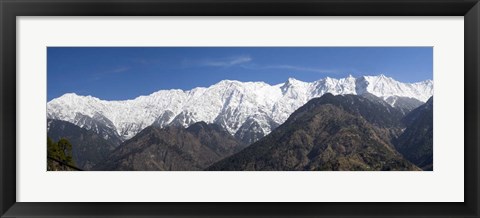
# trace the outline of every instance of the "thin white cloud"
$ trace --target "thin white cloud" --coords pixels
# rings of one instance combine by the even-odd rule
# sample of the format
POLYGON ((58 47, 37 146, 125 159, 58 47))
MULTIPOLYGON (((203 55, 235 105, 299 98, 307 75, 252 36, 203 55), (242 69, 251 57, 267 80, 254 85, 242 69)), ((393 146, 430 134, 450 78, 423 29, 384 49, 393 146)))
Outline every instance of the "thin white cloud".
POLYGON ((339 73, 339 71, 337 70, 327 69, 321 68, 309 67, 290 65, 272 65, 260 66, 256 65, 258 66, 249 66, 245 68, 254 69, 279 69, 295 71, 309 72, 318 73, 339 73))
POLYGON ((120 74, 124 72, 128 71, 132 68, 124 66, 121 66, 107 70, 95 73, 93 76, 92 80, 99 80, 103 78, 105 76, 115 74, 120 74))
POLYGON ((340 73, 339 70, 320 68, 299 66, 291 65, 261 65, 255 64, 250 56, 245 55, 243 56, 238 56, 230 57, 215 59, 205 59, 196 61, 186 60, 182 63, 184 67, 198 66, 219 67, 231 67, 237 65, 246 69, 256 70, 267 69, 281 69, 286 70, 307 72, 320 73, 340 73))
POLYGON ((235 57, 231 57, 219 59, 207 59, 199 61, 198 62, 197 64, 202 66, 221 67, 230 67, 236 65, 247 63, 252 61, 253 59, 249 56, 237 56, 235 57))
POLYGON ((161 62, 165 59, 159 58, 133 58, 135 59, 131 59, 131 63, 132 62, 136 64, 146 65, 151 64, 156 64, 163 63, 161 62))
POLYGON ((131 68, 127 67, 119 67, 114 69, 113 69, 109 71, 104 72, 107 74, 110 73, 119 73, 127 71, 131 68))

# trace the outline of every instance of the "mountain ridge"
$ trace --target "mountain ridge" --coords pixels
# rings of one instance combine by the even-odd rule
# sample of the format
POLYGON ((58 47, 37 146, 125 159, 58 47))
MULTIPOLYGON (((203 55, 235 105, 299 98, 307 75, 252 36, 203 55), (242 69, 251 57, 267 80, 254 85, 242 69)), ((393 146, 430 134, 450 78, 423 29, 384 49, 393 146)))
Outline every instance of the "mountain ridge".
MULTIPOLYGON (((113 124, 112 128, 122 140, 129 139, 145 128, 155 123, 159 126, 177 125, 187 127, 196 122, 216 123, 225 129, 232 135, 241 135, 245 141, 253 141, 269 133, 277 126, 285 121, 291 113, 313 98, 319 97, 326 93, 331 93, 335 95, 370 93, 385 100, 394 96, 410 98, 425 102, 433 93, 433 81, 429 80, 415 83, 402 83, 383 75, 375 76, 349 77, 337 79, 327 77, 313 82, 304 82, 290 77, 285 83, 272 85, 262 82, 242 82, 231 80, 223 80, 208 87, 199 87, 189 90, 181 90, 177 89, 157 91, 147 96, 140 96, 132 100, 116 101, 106 101, 90 96, 81 96, 69 93, 47 102, 47 118, 67 121, 79 125, 79 117, 86 118, 102 117, 102 123, 113 124), (256 132, 252 134, 237 134, 242 127, 247 128, 253 126, 256 132)), ((95 129, 94 127, 82 126, 88 129, 95 129)))

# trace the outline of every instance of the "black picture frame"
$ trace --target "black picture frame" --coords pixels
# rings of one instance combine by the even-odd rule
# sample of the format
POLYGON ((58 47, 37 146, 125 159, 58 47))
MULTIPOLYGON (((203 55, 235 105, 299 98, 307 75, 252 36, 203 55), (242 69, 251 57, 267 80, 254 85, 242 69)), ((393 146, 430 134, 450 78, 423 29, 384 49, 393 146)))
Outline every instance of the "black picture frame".
POLYGON ((137 1, 131 0, 93 1, 65 0, 61 1, 53 0, 0 0, 1 27, 0 64, 1 68, 0 79, 0 140, 0 217, 214 217, 343 217, 480 217, 479 190, 479 161, 480 157, 478 140, 479 134, 479 111, 480 15, 480 3, 476 0, 411 0, 407 1, 391 0, 344 0, 340 1, 326 0, 272 1, 258 0, 254 1, 244 0, 147 0, 137 1), (465 94, 465 145, 464 191, 465 202, 461 203, 285 203, 124 203, 28 203, 16 202, 16 30, 16 16, 163 16, 175 16, 336 16, 464 16, 465 94))

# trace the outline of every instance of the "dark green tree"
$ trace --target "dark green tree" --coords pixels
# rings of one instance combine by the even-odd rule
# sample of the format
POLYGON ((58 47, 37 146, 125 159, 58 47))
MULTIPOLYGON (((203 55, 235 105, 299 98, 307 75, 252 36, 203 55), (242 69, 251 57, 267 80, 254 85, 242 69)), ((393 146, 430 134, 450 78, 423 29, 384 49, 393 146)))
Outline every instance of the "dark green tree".
POLYGON ((72 156, 72 146, 71 144, 67 139, 63 138, 58 141, 59 142, 54 142, 51 138, 47 137, 47 158, 48 156, 47 165, 47 170, 69 170, 69 167, 64 164, 67 164, 72 166, 76 166, 72 156))
POLYGON ((59 149, 61 160, 70 165, 75 165, 73 160, 72 153, 72 146, 70 142, 67 139, 63 138, 57 142, 57 144, 59 149))

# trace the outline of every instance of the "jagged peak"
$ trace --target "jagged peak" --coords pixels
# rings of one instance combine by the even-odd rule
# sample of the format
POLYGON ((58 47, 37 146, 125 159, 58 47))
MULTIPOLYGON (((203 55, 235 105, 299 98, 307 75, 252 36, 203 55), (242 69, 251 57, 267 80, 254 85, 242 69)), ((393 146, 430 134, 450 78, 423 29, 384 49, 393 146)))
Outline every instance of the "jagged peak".
POLYGON ((426 80, 414 83, 412 84, 422 84, 420 85, 424 84, 429 85, 433 85, 433 80, 429 79, 426 80))
POLYGON ((64 99, 62 100, 67 99, 74 99, 83 98, 87 96, 81 96, 77 94, 72 92, 73 93, 66 93, 61 96, 54 99, 51 101, 55 100, 64 99))
POLYGON ((292 77, 289 77, 286 82, 287 83, 291 83, 304 82, 299 80, 298 80, 292 77))
POLYGON ((378 77, 385 80, 396 81, 391 77, 387 76, 383 74, 380 74, 378 77))
MULTIPOLYGON (((174 89, 169 89, 167 90, 159 90, 154 92, 149 95, 142 95, 136 98, 138 98, 152 96, 160 95, 165 93, 168 92, 173 92, 182 93, 187 91, 191 91, 190 90, 174 89)), ((200 89, 205 87, 197 87, 194 89, 200 89)))
POLYGON ((368 79, 383 80, 393 80, 392 78, 385 75, 386 74, 380 73, 382 74, 374 75, 366 75, 361 77, 368 79))
POLYGON ((310 83, 302 81, 296 79, 292 77, 289 77, 286 82, 281 85, 280 87, 283 93, 284 93, 291 88, 300 87, 306 87, 306 85, 310 83))
POLYGON ((236 80, 223 80, 207 88, 208 89, 213 88, 230 89, 228 88, 243 89, 251 89, 255 87, 259 87, 270 86, 270 85, 264 82, 256 81, 252 81, 244 82, 236 80))
POLYGON ((76 95, 78 94, 71 92, 73 93, 66 93, 60 97, 79 97, 79 95, 76 95))
POLYGON ((398 82, 391 86, 387 83, 377 85, 376 79, 365 80, 365 78, 376 78, 387 77, 384 75, 355 77, 351 74, 341 79, 328 77, 312 82, 304 82, 291 77, 284 82, 277 85, 270 85, 263 82, 242 82, 235 80, 223 80, 209 87, 199 87, 185 91, 180 89, 162 90, 153 93, 148 96, 142 96, 131 100, 113 101, 105 101, 89 96, 80 96, 75 93, 68 93, 64 95, 66 99, 58 101, 50 101, 47 106, 47 116, 68 121, 74 120, 74 111, 93 116, 97 110, 108 119, 112 121, 117 128, 119 134, 128 138, 154 122, 167 110, 172 112, 162 125, 168 125, 174 121, 183 127, 188 126, 198 121, 204 121, 211 124, 219 117, 223 118, 222 128, 226 129, 233 135, 247 119, 262 110, 266 118, 260 117, 257 122, 266 123, 272 120, 278 123, 283 123, 293 111, 297 109, 307 101, 329 92, 337 94, 360 94, 368 92, 383 98, 394 95, 416 98, 424 102, 433 94, 433 86, 429 85, 429 81, 412 86, 398 82), (87 100, 90 98, 99 100, 87 100))
POLYGON ((92 100, 99 101, 101 100, 97 98, 90 95, 83 96, 72 92, 73 93, 68 93, 64 94, 61 96, 57 98, 51 100, 51 101, 64 100, 83 100, 81 99, 92 100))
POLYGON ((215 84, 213 85, 227 85, 236 84, 240 84, 243 83, 237 80, 233 80, 225 79, 226 80, 222 80, 215 84))

